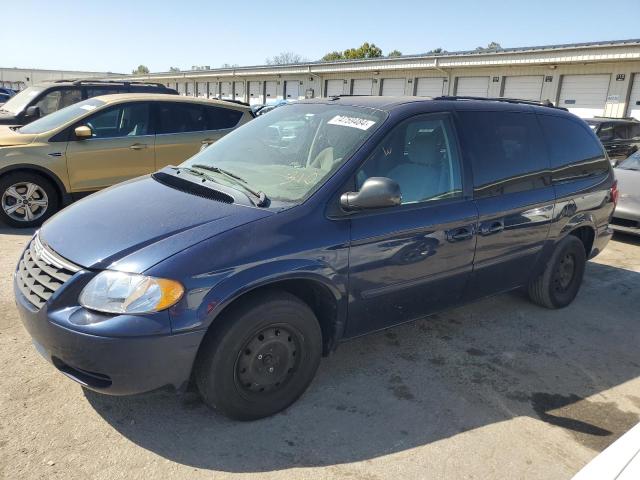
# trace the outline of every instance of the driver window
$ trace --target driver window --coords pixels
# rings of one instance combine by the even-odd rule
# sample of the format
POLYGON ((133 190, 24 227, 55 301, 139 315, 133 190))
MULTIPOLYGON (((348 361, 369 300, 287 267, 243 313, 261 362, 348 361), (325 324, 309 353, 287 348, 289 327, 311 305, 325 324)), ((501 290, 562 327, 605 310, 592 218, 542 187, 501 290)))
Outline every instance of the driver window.
POLYGON ((149 134, 149 103, 132 103, 118 106, 104 110, 94 115, 84 123, 91 128, 93 133, 93 138, 111 138, 147 135, 149 134))
POLYGON ((419 116, 406 121, 395 127, 376 148, 374 152, 356 174, 356 186, 359 191, 366 178, 375 177, 387 177, 399 183, 402 196, 402 204, 406 204, 461 197, 462 193, 460 165, 452 131, 448 120, 431 116, 419 116))

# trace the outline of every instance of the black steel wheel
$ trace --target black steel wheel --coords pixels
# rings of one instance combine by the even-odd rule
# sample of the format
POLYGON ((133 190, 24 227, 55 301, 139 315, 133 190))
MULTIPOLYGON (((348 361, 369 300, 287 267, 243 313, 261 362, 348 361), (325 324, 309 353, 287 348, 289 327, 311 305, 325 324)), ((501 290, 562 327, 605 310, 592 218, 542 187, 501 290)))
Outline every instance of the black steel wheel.
POLYGON ((575 236, 569 235, 558 243, 542 274, 532 281, 528 288, 529 297, 535 303, 548 308, 562 308, 570 304, 578 293, 582 280, 586 263, 586 254, 584 246, 581 240, 575 236))
POLYGON ((320 327, 312 309, 298 298, 286 292, 270 290, 239 300, 236 306, 231 308, 207 334, 199 353, 195 368, 196 383, 205 403, 226 416, 241 420, 253 420, 274 414, 286 408, 304 392, 312 380, 318 367, 322 351, 322 339, 320 327))

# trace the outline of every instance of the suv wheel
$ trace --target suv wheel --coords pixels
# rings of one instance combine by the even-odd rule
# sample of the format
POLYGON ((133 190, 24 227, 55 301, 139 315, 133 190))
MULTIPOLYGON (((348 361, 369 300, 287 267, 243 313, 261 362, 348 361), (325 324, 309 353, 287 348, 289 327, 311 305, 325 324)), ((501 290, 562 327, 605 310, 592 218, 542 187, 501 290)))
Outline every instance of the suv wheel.
POLYGON ((33 227, 41 225, 44 221, 56 212, 58 208, 58 197, 56 189, 50 181, 40 175, 28 172, 17 172, 8 174, 0 178, 0 219, 10 226, 19 227, 33 227))
POLYGON ((202 345, 195 369, 195 377, 198 388, 205 402, 212 408, 229 417, 240 420, 253 420, 272 415, 286 408, 299 398, 311 382, 319 365, 322 349, 322 337, 320 327, 312 310, 298 298, 285 292, 271 291, 251 297, 225 316, 219 328, 210 330, 202 345))
POLYGON ((570 304, 576 296, 580 287, 585 269, 586 257, 584 245, 576 236, 569 235, 559 242, 544 271, 540 276, 530 283, 528 290, 529 297, 535 303, 548 308, 562 308, 570 304))

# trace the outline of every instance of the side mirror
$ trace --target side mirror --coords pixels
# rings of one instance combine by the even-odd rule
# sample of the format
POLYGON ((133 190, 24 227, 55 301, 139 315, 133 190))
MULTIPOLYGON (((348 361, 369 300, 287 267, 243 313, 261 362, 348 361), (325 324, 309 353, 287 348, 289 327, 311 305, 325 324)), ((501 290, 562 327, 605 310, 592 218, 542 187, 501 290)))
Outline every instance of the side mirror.
POLYGON ((75 128, 74 132, 77 139, 81 140, 89 138, 91 138, 93 135, 91 128, 85 125, 83 125, 75 128))
POLYGON ((398 183, 389 178, 383 177, 371 177, 365 181, 361 188, 358 192, 344 192, 340 198, 340 205, 346 210, 373 209, 401 205, 401 192, 398 183))
POLYGON ((36 106, 31 106, 26 109, 25 114, 26 117, 35 119, 40 117, 41 115, 40 107, 36 106))

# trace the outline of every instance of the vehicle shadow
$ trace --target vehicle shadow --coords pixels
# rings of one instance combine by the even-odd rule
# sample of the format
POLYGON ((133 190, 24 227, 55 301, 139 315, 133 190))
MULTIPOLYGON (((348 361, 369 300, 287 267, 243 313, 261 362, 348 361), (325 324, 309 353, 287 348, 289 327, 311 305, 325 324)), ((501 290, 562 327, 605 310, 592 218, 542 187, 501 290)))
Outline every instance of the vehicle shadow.
MULTIPOLYGON (((621 410, 614 402, 587 398, 640 376, 638 304, 640 287, 640 273, 590 262, 578 300, 564 310, 551 311, 531 304, 518 294, 503 295, 345 343, 330 358, 325 359, 309 391, 284 413, 254 423, 233 422, 209 410, 193 392, 178 396, 164 392, 117 398, 84 391, 92 407, 116 430, 136 444, 170 460, 198 468, 237 472, 267 472, 295 467, 324 466, 360 461, 422 446, 466 431, 521 416, 529 416, 565 429, 578 442, 599 452, 639 421, 636 413, 621 410)), ((634 398, 635 405, 640 413, 640 398, 634 398)))
POLYGON ((17 228, 11 227, 5 224, 0 221, 0 235, 4 235, 27 236, 32 236, 35 232, 37 228, 17 228))

